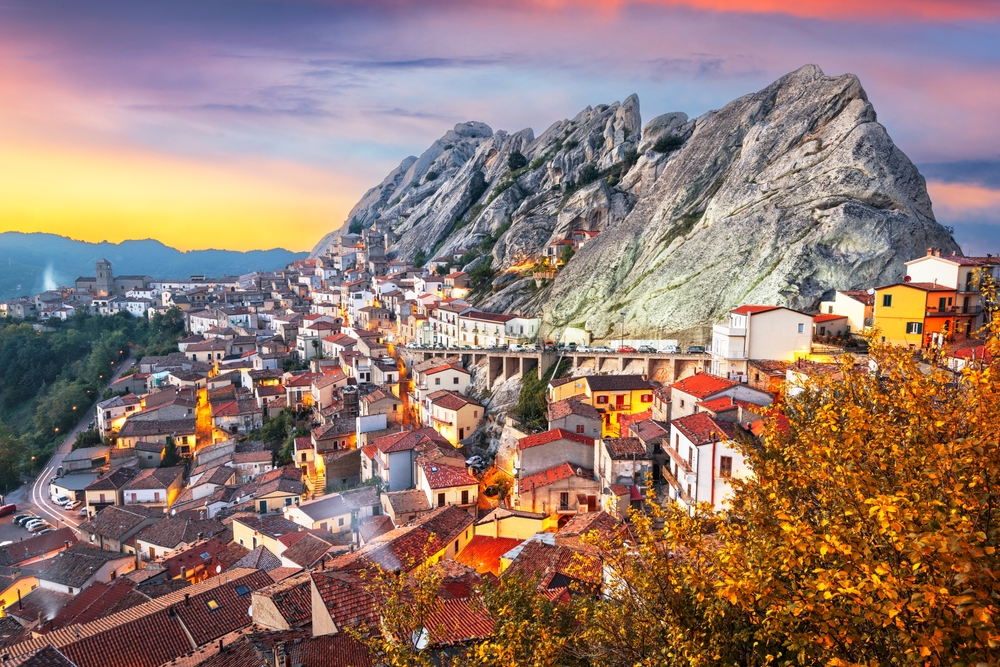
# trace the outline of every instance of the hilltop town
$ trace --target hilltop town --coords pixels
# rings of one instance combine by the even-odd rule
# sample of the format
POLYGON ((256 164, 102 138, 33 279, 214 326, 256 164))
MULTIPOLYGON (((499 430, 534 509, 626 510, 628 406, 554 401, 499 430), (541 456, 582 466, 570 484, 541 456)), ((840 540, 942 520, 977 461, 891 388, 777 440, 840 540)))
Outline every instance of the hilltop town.
MULTIPOLYGON (((751 442, 782 416, 772 406, 807 390, 809 377, 871 372, 865 353, 871 340, 911 349, 927 367, 957 371, 990 358, 977 334, 996 306, 983 298, 982 284, 1000 278, 1000 258, 947 255, 933 248, 906 263, 906 278, 899 283, 838 291, 813 314, 767 303, 736 306, 702 344, 626 337, 593 341, 587 330, 570 328, 542 338, 542 314, 488 312, 472 306, 471 295, 493 287, 462 269, 464 248, 417 266, 388 257, 392 227, 377 222, 357 233, 342 233, 322 257, 296 261, 280 272, 168 280, 145 276, 116 276, 105 259, 75 285, 4 303, 0 314, 33 322, 39 329, 82 313, 150 318, 176 309, 187 326, 173 354, 144 357, 110 386, 111 396, 97 403, 91 427, 102 444, 74 449, 62 458, 37 509, 16 516, 24 536, 0 548, 0 651, 18 663, 99 666, 376 665, 376 657, 357 633, 378 633, 381 601, 370 588, 371 571, 410 573, 430 563, 445 583, 420 648, 443 655, 488 637, 496 621, 475 601, 480 583, 517 574, 533 579, 547 600, 561 601, 602 580, 601 554, 583 535, 620 536, 652 497, 690 512, 727 509, 735 480, 753 477, 740 443, 751 442), (536 419, 517 410, 517 391, 531 376, 544 387, 536 419)), ((593 234, 579 230, 548 249, 541 272, 557 272, 593 234)))

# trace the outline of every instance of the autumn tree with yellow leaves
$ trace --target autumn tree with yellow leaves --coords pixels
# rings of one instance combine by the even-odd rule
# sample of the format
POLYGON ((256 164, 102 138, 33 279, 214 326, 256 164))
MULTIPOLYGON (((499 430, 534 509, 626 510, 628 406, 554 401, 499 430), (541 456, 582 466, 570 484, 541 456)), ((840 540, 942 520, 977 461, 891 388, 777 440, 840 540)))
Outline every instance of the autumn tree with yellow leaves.
POLYGON ((560 624, 534 611, 538 596, 529 583, 518 582, 525 595, 508 590, 498 610, 511 622, 499 623, 483 651, 470 646, 461 665, 592 665, 596 666, 821 665, 844 667, 882 665, 990 665, 1000 663, 998 622, 1000 511, 997 493, 1000 483, 1000 319, 992 321, 986 333, 987 360, 957 373, 922 365, 911 351, 872 343, 867 373, 846 358, 841 373, 810 380, 798 395, 780 400, 762 438, 748 439, 740 446, 755 476, 733 481, 734 493, 727 512, 714 515, 706 505, 694 509, 650 502, 646 513, 633 515, 627 538, 615 544, 601 543, 606 573, 602 595, 578 595, 564 607, 560 624), (535 651, 501 649, 534 646, 535 651))

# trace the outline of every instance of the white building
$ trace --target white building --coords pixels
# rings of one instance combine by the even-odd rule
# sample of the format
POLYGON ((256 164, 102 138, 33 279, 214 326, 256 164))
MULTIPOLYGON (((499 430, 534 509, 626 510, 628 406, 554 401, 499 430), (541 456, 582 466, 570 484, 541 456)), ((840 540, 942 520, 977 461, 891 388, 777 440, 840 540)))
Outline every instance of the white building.
POLYGON ((808 354, 811 350, 813 323, 812 316, 788 308, 777 306, 745 305, 730 311, 728 323, 713 325, 712 373, 746 381, 749 360, 767 359, 771 360, 794 361, 797 354, 808 354))
POLYGON ((705 502, 711 504, 715 510, 721 510, 732 494, 731 479, 736 478, 746 478, 752 474, 743 457, 733 443, 736 428, 735 424, 714 418, 704 411, 672 420, 669 443, 662 443, 669 459, 663 467, 663 476, 667 484, 669 497, 690 508, 693 514, 695 504, 705 502))

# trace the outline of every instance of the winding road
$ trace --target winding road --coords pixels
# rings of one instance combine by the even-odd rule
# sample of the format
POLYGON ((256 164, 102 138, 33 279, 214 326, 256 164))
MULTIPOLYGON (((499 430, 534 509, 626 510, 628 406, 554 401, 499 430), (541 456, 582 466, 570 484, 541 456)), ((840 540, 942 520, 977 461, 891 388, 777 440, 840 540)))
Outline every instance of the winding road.
MULTIPOLYGON (((80 433, 86 430, 89 423, 94 420, 94 408, 98 400, 83 412, 82 420, 67 434, 44 468, 28 488, 26 501, 27 505, 41 517, 46 519, 57 528, 65 526, 77 532, 81 523, 76 510, 67 511, 52 502, 49 489, 49 482, 55 476, 65 457, 72 449, 73 444, 80 433)), ((105 389, 118 379, 126 371, 134 365, 134 361, 130 358, 122 364, 105 387, 105 389)))

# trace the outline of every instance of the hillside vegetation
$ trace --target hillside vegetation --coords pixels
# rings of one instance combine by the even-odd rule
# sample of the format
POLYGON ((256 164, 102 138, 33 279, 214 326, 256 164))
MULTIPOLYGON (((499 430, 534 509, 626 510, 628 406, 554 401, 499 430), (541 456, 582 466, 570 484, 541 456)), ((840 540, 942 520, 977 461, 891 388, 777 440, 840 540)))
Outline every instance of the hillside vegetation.
POLYGON ((80 314, 64 323, 54 319, 45 325, 55 331, 36 331, 29 322, 0 319, 0 490, 16 486, 19 472, 33 468, 32 456, 39 465, 60 440, 87 412, 119 365, 131 355, 158 354, 176 350, 176 344, 183 330, 183 318, 179 311, 172 310, 149 321, 122 314, 108 317, 80 314))

